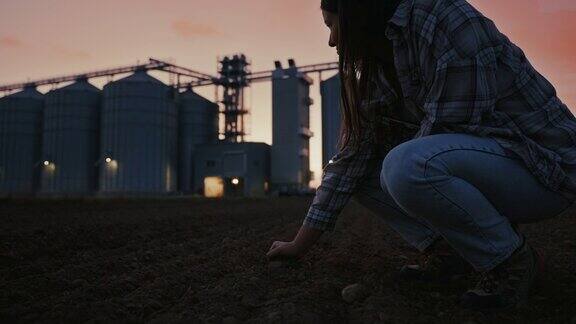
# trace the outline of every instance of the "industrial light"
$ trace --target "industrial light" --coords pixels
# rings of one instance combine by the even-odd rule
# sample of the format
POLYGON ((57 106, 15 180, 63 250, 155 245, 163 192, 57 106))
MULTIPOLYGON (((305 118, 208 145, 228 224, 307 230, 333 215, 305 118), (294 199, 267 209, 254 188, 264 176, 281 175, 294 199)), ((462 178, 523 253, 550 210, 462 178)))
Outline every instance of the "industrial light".
POLYGON ((331 159, 327 162, 330 164, 334 163, 333 162, 333 160, 331 159))
POLYGON ((239 179, 237 178, 233 178, 231 181, 233 185, 238 185, 239 183, 239 179))
POLYGON ((106 163, 111 163, 112 161, 113 160, 109 157, 105 158, 105 160, 106 163))
POLYGON ((50 162, 46 160, 46 161, 43 162, 44 167, 45 166, 49 166, 50 164, 50 162))

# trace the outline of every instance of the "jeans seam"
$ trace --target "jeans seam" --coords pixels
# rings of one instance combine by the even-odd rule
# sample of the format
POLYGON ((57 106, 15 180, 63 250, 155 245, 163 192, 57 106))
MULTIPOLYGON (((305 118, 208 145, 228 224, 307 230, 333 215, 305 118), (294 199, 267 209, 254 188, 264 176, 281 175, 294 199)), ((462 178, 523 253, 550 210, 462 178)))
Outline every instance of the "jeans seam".
POLYGON ((396 207, 378 199, 366 193, 365 192, 364 196, 368 197, 381 203, 386 205, 391 208, 397 211, 406 216, 410 217, 404 210, 396 208, 396 207))
POLYGON ((431 159, 437 156, 448 152, 460 150, 477 151, 502 157, 514 160, 518 160, 511 157, 487 150, 479 148, 467 148, 461 147, 463 148, 452 148, 436 153, 428 158, 426 162, 427 162, 431 159))
MULTIPOLYGON (((424 178, 429 185, 440 195, 440 197, 457 207, 471 220, 475 227, 477 232, 481 234, 482 238, 487 242, 493 251, 493 252, 500 253, 498 250, 483 233, 479 226, 474 219, 466 210, 456 203, 451 200, 441 192, 438 189, 429 179, 428 174, 428 165, 431 160, 437 156, 447 152, 458 150, 474 150, 478 151, 487 152, 485 150, 475 149, 459 148, 455 148, 457 149, 452 149, 440 152, 435 154, 427 159, 425 163, 424 170, 424 178)), ((492 153, 491 151, 486 153, 492 153)), ((502 156, 497 154, 495 155, 502 156)))

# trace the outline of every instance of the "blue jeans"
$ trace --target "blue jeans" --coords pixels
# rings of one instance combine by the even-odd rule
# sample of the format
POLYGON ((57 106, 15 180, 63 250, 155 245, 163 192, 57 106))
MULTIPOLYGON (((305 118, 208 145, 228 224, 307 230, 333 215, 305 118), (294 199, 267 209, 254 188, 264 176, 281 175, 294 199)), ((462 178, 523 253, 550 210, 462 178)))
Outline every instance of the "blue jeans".
MULTIPOLYGON (((388 152, 380 167, 374 170, 360 186, 353 198, 383 219, 410 244, 422 252, 434 241, 442 237, 479 272, 492 269, 505 260, 522 244, 522 240, 512 226, 513 223, 528 223, 554 217, 570 211, 575 204, 576 195, 566 195, 547 189, 532 175, 518 156, 504 149, 492 138, 453 133, 432 135, 404 142, 388 152)), ((576 174, 574 169, 570 174, 576 174)))

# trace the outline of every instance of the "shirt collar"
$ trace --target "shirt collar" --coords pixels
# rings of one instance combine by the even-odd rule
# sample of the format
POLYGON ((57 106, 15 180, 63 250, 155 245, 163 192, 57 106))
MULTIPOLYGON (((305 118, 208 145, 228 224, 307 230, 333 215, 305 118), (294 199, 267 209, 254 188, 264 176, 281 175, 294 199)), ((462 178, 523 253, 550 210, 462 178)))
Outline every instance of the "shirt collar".
POLYGON ((410 17, 411 9, 413 5, 414 0, 403 0, 398 6, 393 16, 388 22, 386 30, 386 36, 390 39, 396 38, 395 29, 394 31, 393 25, 399 27, 406 27, 408 23, 410 17))

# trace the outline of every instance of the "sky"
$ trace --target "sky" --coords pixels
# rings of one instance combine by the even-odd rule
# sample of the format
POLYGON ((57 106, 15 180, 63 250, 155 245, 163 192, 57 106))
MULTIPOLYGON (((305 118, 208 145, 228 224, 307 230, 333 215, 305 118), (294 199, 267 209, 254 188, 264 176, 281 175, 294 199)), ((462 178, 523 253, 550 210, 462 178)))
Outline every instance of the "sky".
MULTIPOLYGON (((323 23, 317 0, 245 0, 241 1, 173 0, 102 0, 98 1, 76 0, 0 0, 0 84, 5 84, 78 73, 145 62, 150 57, 166 60, 199 71, 216 75, 217 57, 242 52, 252 61, 251 71, 273 70, 275 60, 281 60, 286 67, 288 58, 294 58, 299 65, 337 61, 335 50, 327 46, 329 32, 323 23)), ((576 113, 576 0, 469 0, 473 5, 495 22, 499 29, 521 48, 535 68, 555 86, 560 98, 576 113)), ((247 140, 272 144, 271 111, 271 83, 256 83, 248 92, 247 104, 250 110, 247 140)), ((321 173, 321 136, 320 103, 318 75, 311 75, 315 80, 311 93, 315 103, 311 108, 311 128, 315 135, 311 141, 311 167, 317 176, 312 187, 318 186, 321 173)), ((214 100, 214 87, 199 89, 207 98, 214 100)), ((102 86, 106 80, 95 80, 96 86, 102 86)), ((168 82, 166 76, 154 74, 168 82)), ((327 78, 331 73, 325 73, 322 77, 327 78)))

